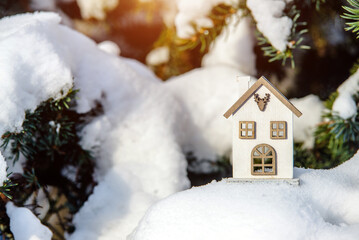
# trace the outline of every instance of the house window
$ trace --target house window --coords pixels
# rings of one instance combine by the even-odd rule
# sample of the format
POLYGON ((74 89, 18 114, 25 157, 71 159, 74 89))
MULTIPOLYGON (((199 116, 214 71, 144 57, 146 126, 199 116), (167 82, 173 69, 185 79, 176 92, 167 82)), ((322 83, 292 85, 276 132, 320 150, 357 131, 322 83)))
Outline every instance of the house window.
POLYGON ((253 148, 251 155, 251 174, 254 175, 275 175, 276 173, 276 154, 274 148, 267 144, 259 144, 253 148))
POLYGON ((255 137, 255 122, 253 121, 240 121, 239 124, 239 138, 244 139, 254 139, 255 137))
POLYGON ((270 138, 273 139, 286 139, 287 137, 287 129, 286 122, 284 121, 271 121, 270 124, 270 138))

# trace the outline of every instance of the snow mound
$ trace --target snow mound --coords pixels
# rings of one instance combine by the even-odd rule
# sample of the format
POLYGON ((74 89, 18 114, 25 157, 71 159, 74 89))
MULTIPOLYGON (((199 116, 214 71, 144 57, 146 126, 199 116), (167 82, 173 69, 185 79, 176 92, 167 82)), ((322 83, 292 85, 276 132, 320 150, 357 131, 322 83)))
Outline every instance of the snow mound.
POLYGON ((10 219, 10 229, 14 235, 14 239, 25 240, 25 239, 32 240, 52 240, 52 233, 46 226, 42 225, 39 219, 28 209, 24 207, 19 208, 13 205, 14 204, 10 202, 6 204, 7 214, 10 219))
POLYGON ((193 152, 198 158, 215 159, 216 156, 230 153, 232 142, 232 123, 223 117, 223 113, 239 98, 239 87, 235 80, 235 76, 243 76, 243 73, 232 67, 219 65, 217 66, 212 66, 196 69, 176 77, 172 78, 165 82, 165 87, 174 95, 178 98, 186 111, 181 117, 186 122, 185 127, 181 130, 184 134, 185 138, 182 144, 185 152, 193 152))
POLYGON ((289 99, 293 103, 296 107, 302 111, 303 115, 299 118, 293 118, 294 124, 294 134, 293 132, 295 142, 303 142, 303 148, 313 148, 315 140, 314 135, 315 130, 317 126, 321 120, 321 116, 325 108, 318 96, 312 95, 308 95, 302 98, 289 99))
POLYGON ((339 94, 333 104, 332 110, 344 119, 348 119, 353 117, 356 116, 357 112, 357 107, 353 97, 359 90, 359 70, 354 74, 352 75, 345 81, 339 86, 337 90, 339 94))
POLYGON ((359 238, 359 209, 358 205, 359 197, 359 154, 357 153, 352 159, 338 167, 330 170, 312 170, 296 169, 295 175, 301 179, 300 187, 283 184, 260 183, 246 184, 225 183, 227 181, 213 182, 205 186, 193 188, 173 195, 159 202, 150 208, 138 226, 129 239, 133 240, 196 239, 274 239, 278 240, 297 239, 336 240, 340 239, 355 240, 359 238))
POLYGON ((251 11, 253 16, 257 23, 257 27, 260 32, 265 36, 276 49, 283 52, 287 47, 288 42, 288 38, 290 35, 293 22, 289 17, 283 15, 283 10, 285 9, 286 3, 293 1, 291 0, 247 0, 247 6, 251 11))

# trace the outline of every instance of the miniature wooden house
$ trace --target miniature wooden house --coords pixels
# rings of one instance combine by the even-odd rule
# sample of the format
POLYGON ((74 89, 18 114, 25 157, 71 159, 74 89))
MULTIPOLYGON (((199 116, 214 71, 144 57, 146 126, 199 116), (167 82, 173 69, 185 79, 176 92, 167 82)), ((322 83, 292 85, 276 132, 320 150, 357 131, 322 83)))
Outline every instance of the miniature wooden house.
POLYGON ((303 114, 277 89, 263 76, 250 87, 243 94, 228 110, 224 115, 228 119, 232 114, 233 126, 233 178, 244 178, 246 179, 265 178, 293 179, 293 113, 297 118, 303 114))

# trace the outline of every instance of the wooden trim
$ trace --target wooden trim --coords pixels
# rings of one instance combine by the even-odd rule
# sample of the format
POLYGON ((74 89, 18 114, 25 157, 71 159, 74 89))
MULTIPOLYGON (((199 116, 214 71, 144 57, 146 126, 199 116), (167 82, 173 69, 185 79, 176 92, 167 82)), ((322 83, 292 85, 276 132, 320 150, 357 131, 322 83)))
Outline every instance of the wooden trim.
POLYGON ((287 139, 287 125, 286 121, 270 121, 270 138, 275 140, 278 139, 287 139), (284 127, 282 131, 279 127, 279 124, 283 124, 284 126, 284 127), (273 124, 277 124, 277 125, 276 129, 273 128, 273 124), (280 137, 279 132, 281 132, 283 131, 283 136, 281 136, 280 137), (273 132, 277 133, 276 134, 276 136, 273 136, 273 132))
POLYGON ((252 150, 251 155, 251 174, 254 175, 276 175, 276 153, 274 148, 267 144, 260 144, 255 146, 252 150), (269 172, 265 172, 265 167, 271 167, 273 171, 269 172), (264 159, 271 159, 272 163, 271 164, 265 163, 264 159), (260 159, 261 163, 254 163, 254 159, 260 159), (256 173, 255 168, 261 168, 261 172, 257 172, 256 173), (272 156, 266 154, 269 153, 269 151, 272 151, 272 156), (265 147, 267 147, 268 151, 266 152, 264 151, 265 147), (258 151, 259 148, 262 148, 262 152, 258 151), (255 151, 259 155, 257 156, 254 155, 255 151))
POLYGON ((224 117, 228 118, 236 111, 248 100, 251 95, 253 95, 256 90, 263 85, 269 89, 284 105, 288 108, 299 118, 302 114, 290 101, 263 76, 262 76, 231 106, 224 114, 224 117))
POLYGON ((255 139, 256 133, 256 126, 255 121, 239 121, 239 138, 242 139, 255 139), (248 136, 248 131, 252 131, 252 136, 248 136), (248 124, 252 124, 252 129, 250 129, 248 128, 248 124), (242 128, 242 124, 246 124, 246 127, 244 128, 242 128), (246 132, 244 136, 242 136, 242 131, 246 132))

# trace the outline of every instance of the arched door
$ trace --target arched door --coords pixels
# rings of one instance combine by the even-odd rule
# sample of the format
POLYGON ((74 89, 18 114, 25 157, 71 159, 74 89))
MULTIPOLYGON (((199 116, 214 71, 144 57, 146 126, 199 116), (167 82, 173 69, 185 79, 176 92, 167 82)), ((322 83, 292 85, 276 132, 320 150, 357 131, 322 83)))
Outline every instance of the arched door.
POLYGON ((251 174, 254 175, 275 175, 276 173, 276 154, 274 148, 267 144, 259 144, 253 148, 251 155, 251 174))

